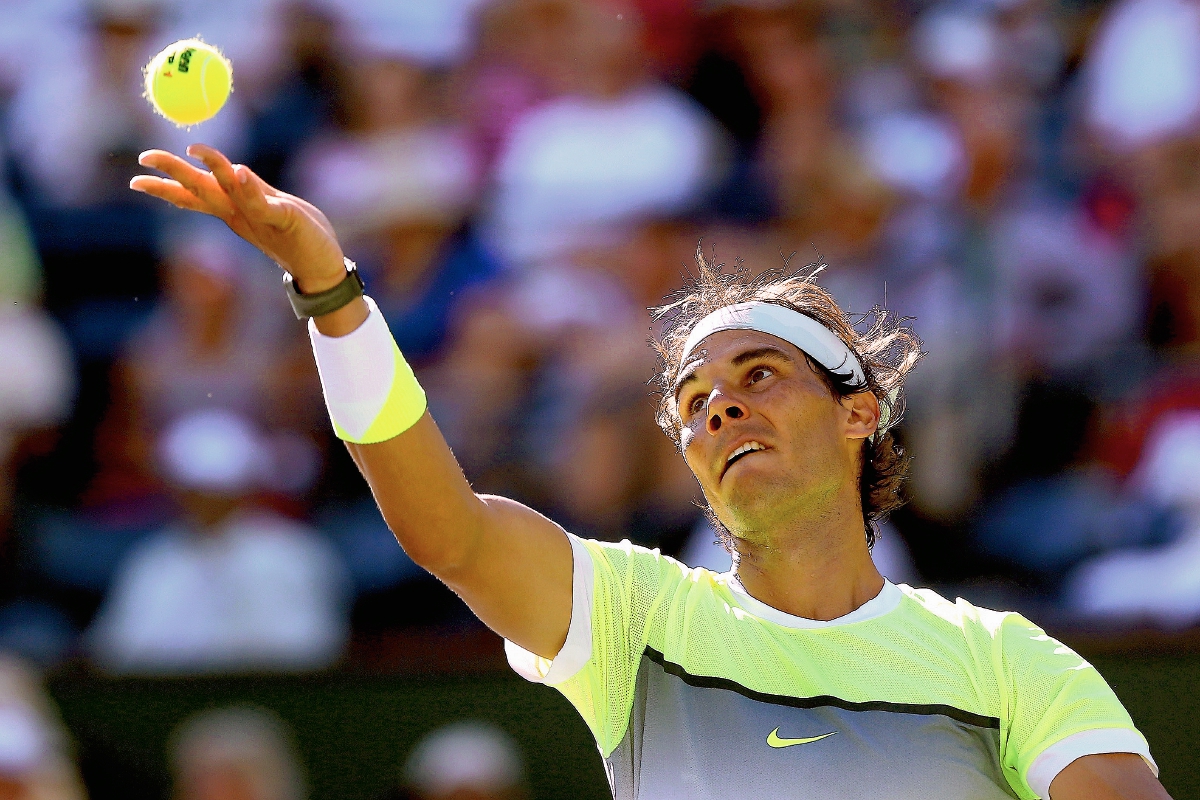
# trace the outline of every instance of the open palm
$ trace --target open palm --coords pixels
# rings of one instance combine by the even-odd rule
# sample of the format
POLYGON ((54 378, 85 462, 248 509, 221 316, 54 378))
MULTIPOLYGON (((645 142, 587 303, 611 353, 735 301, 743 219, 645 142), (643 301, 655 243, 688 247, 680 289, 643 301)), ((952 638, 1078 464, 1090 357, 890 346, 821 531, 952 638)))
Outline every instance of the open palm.
POLYGON ((220 151, 206 145, 196 144, 188 147, 187 154, 201 161, 208 169, 202 169, 167 151, 149 150, 141 154, 138 163, 165 173, 167 178, 142 174, 131 179, 130 188, 162 199, 180 208, 206 213, 222 220, 237 234, 258 248, 293 276, 302 292, 317 292, 336 284, 345 276, 342 252, 331 224, 321 211, 305 200, 272 187, 244 165, 233 165, 220 151))

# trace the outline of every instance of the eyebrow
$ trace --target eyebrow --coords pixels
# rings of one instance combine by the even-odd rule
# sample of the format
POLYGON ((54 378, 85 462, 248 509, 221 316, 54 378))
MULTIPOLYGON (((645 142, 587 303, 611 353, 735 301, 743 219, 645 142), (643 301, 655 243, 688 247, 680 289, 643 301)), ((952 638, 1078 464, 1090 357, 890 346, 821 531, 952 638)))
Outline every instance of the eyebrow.
MULTIPOLYGON (((748 362, 765 358, 772 358, 790 362, 794 359, 783 350, 775 346, 767 345, 740 353, 731 359, 732 366, 740 366, 748 362)), ((673 393, 676 403, 686 385, 697 380, 697 374, 700 364, 693 361, 693 366, 686 370, 675 382, 673 393)))

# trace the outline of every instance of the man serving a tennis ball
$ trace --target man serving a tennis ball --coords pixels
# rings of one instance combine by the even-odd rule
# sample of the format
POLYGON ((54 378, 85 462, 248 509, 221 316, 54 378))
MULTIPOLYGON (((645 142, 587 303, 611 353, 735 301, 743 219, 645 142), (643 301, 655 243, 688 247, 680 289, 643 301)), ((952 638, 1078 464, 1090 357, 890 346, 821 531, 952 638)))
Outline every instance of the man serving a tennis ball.
POLYGON ((582 714, 598 742, 615 798, 871 798, 947 800, 1051 797, 1055 800, 1166 799, 1146 742, 1104 680, 1088 663, 1017 614, 993 612, 884 580, 871 560, 872 524, 894 506, 906 465, 889 432, 901 414, 903 378, 920 356, 917 338, 880 312, 871 331, 861 335, 810 274, 728 275, 701 260, 699 280, 663 312, 660 422, 693 470, 736 565, 727 575, 689 568, 647 549, 578 539, 528 507, 504 498, 474 494, 425 407, 425 397, 320 210, 300 198, 278 191, 209 146, 188 148, 207 171, 163 150, 144 153, 140 162, 168 177, 137 176, 130 186, 184 208, 215 215, 284 268, 297 316, 306 316, 333 425, 364 475, 397 539, 414 560, 450 586, 505 643, 516 671, 560 690, 582 714))

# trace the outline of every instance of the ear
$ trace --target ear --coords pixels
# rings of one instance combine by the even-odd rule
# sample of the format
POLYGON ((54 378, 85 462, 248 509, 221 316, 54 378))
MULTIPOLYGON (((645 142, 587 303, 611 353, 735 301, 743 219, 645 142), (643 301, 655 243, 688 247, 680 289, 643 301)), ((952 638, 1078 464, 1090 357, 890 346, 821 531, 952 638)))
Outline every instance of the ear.
POLYGON ((871 391, 863 391, 841 398, 840 404, 847 410, 845 436, 850 439, 865 439, 874 434, 878 427, 880 416, 880 408, 878 399, 871 391))

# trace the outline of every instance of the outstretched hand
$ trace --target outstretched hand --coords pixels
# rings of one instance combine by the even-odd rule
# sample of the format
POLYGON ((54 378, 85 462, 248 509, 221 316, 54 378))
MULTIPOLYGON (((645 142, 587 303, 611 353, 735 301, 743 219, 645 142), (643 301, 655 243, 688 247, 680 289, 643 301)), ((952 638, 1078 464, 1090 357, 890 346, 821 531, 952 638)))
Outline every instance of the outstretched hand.
POLYGON ((219 151, 202 143, 187 147, 188 155, 201 161, 208 169, 202 169, 167 151, 151 149, 140 154, 138 163, 166 174, 166 178, 149 175, 138 175, 130 181, 130 188, 162 199, 180 208, 206 213, 222 220, 237 234, 260 250, 292 275, 300 291, 314 293, 334 286, 345 277, 343 255, 332 226, 321 211, 305 200, 272 187, 244 165, 234 165, 219 151))

